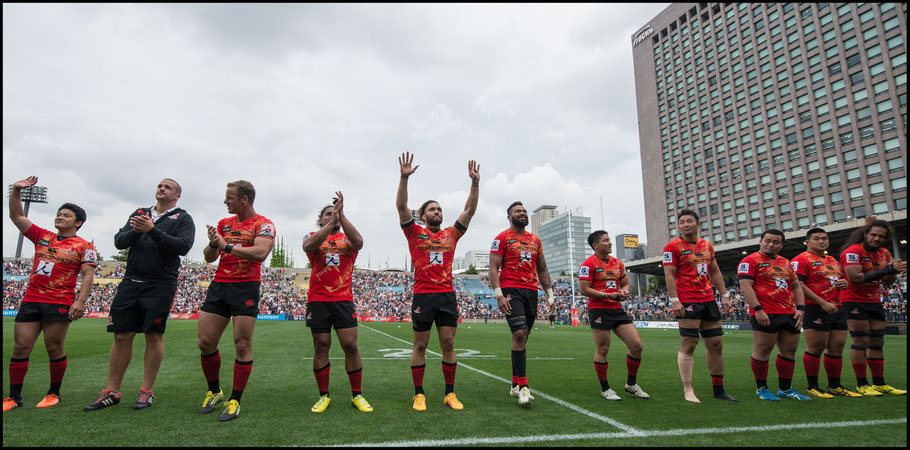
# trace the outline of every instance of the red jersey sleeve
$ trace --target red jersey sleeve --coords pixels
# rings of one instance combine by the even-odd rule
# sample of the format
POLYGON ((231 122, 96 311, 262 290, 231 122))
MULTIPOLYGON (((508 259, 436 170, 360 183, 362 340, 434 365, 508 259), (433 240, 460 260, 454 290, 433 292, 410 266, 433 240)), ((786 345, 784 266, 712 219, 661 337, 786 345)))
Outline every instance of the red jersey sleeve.
POLYGON ((751 254, 742 260, 738 266, 737 273, 738 278, 741 279, 745 278, 754 280, 756 276, 757 270, 756 264, 753 259, 751 254))
POLYGON ((810 273, 810 269, 811 263, 805 258, 804 253, 797 256, 791 261, 791 265, 796 274, 798 279, 803 280, 807 279, 810 273))
POLYGON ((579 280, 593 281, 593 274, 594 268, 591 261, 590 257, 584 261, 579 270, 579 277, 578 275, 579 280))
POLYGON ((492 242, 490 251, 491 255, 496 254, 500 256, 504 256, 506 247, 506 232, 504 231, 495 237, 492 242))
POLYGON ((663 265, 676 267, 678 262, 679 255, 677 250, 677 246, 673 245, 673 240, 664 247, 663 256, 663 265))

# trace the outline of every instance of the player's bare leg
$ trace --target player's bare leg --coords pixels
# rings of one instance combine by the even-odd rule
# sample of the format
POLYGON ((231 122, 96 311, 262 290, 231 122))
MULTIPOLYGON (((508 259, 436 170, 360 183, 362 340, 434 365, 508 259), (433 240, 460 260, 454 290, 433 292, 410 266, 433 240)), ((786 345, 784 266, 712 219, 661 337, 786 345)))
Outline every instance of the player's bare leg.
POLYGON ((14 346, 13 353, 11 358, 18 361, 9 361, 9 371, 11 376, 10 385, 10 395, 4 401, 4 411, 6 411, 22 406, 22 398, 21 393, 23 380, 27 370, 28 358, 42 330, 42 326, 41 322, 14 322, 14 346), (12 379, 18 376, 20 380, 17 384, 13 384, 12 379))
POLYGON ((426 362, 425 355, 430 335, 430 330, 420 332, 414 330, 413 348, 410 362, 411 366, 417 366, 424 365, 426 362))
POLYGON ((70 321, 51 321, 42 324, 45 345, 50 362, 50 369, 51 381, 49 390, 45 398, 35 406, 43 408, 56 405, 59 401, 60 395, 60 388, 66 368, 66 359, 64 345, 67 333, 70 325, 70 321))
MULTIPOLYGON (((699 337, 681 336, 681 345, 678 354, 678 363, 680 375, 683 386, 685 400, 694 403, 700 403, 694 392, 694 388, 692 382, 692 376, 694 364, 694 352, 699 340, 699 337)), ((678 320, 680 328, 691 328, 698 329, 700 325, 700 321, 696 319, 686 319, 680 318, 678 320)))
POLYGON ((133 342, 136 332, 128 332, 126 333, 114 333, 114 340, 111 348, 108 375, 107 389, 119 393, 124 376, 133 355, 133 342))
POLYGON ((218 344, 225 329, 230 322, 229 318, 216 314, 200 311, 197 326, 197 345, 203 355, 212 354, 218 350, 218 344))
POLYGON ((144 357, 144 373, 142 389, 150 391, 152 390, 161 366, 164 354, 164 344, 163 333, 145 333, 146 347, 144 357))

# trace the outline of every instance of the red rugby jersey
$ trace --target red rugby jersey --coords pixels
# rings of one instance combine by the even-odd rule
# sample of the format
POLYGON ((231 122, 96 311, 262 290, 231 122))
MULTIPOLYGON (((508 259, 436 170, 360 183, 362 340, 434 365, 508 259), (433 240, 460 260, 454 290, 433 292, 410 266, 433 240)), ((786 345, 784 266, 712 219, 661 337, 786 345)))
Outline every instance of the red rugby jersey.
POLYGON ((520 288, 538 290, 537 263, 538 257, 543 255, 542 243, 537 236, 529 232, 522 234, 514 233, 510 228, 500 233, 493 241, 491 247, 491 255, 496 254, 502 256, 502 264, 500 268, 500 288, 520 288))
POLYGON ((676 266, 676 281, 677 295, 681 303, 715 301, 709 272, 710 265, 715 259, 715 254, 713 246, 710 242, 700 238, 694 243, 690 243, 681 238, 676 238, 665 246, 663 254, 663 266, 676 266))
MULTIPOLYGON (((354 264, 358 254, 342 231, 338 233, 329 235, 316 251, 306 253, 312 268, 310 278, 308 294, 308 302, 353 301, 352 284, 352 276, 354 264)), ((306 236, 304 240, 315 234, 311 232, 306 236)))
POLYGON ((412 220, 401 225, 408 242, 409 249, 414 269, 414 293, 437 293, 453 291, 452 266, 456 244, 467 230, 463 225, 456 221, 455 225, 441 230, 434 231, 418 225, 412 220))
MULTIPOLYGON (((821 257, 807 251, 798 255, 792 260, 791 264, 797 275, 799 281, 803 283, 814 293, 824 300, 841 307, 840 290, 833 285, 841 278, 841 269, 836 259, 829 255, 821 257)), ((807 299, 806 305, 815 303, 807 299)))
MULTIPOLYGON (((847 248, 840 256, 840 262, 842 267, 858 265, 862 267, 862 272, 866 273, 882 269, 893 261, 890 252, 883 247, 872 253, 867 252, 862 244, 856 244, 847 248)), ((858 302, 877 303, 881 302, 880 293, 881 284, 880 280, 865 283, 855 284, 848 279, 848 287, 841 292, 841 302, 858 302)), ((842 270, 845 279, 847 274, 842 270)))
MULTIPOLYGON (((797 277, 789 260, 779 255, 774 258, 769 258, 758 251, 745 257, 739 264, 737 273, 739 279, 754 279, 753 288, 760 305, 767 314, 783 314, 796 312, 792 288, 797 277)), ((750 306, 749 310, 750 316, 754 316, 754 311, 750 306)))
MULTIPOLYGON (((218 231, 228 244, 232 244, 236 247, 251 247, 256 237, 264 237, 274 240, 276 233, 276 229, 273 223, 265 217, 258 214, 240 223, 238 216, 234 216, 220 220, 217 226, 218 231)), ((261 281, 260 275, 262 262, 246 260, 221 251, 220 260, 213 280, 220 282, 236 282, 261 281)))
MULTIPOLYGON (((598 291, 608 293, 618 293, 621 286, 621 280, 627 276, 623 263, 617 258, 608 256, 608 260, 605 261, 596 255, 592 255, 584 261, 579 270, 579 280, 586 280, 591 282, 591 288, 598 291)), ((622 309, 621 301, 612 299, 608 299, 589 297, 588 309, 622 309)))
POLYGON ((83 264, 97 266, 97 257, 96 252, 91 243, 77 236, 60 239, 56 234, 33 224, 23 235, 35 244, 35 253, 33 267, 29 276, 29 283, 26 292, 21 301, 58 304, 69 306, 75 302, 76 297, 75 292, 77 280, 83 264))

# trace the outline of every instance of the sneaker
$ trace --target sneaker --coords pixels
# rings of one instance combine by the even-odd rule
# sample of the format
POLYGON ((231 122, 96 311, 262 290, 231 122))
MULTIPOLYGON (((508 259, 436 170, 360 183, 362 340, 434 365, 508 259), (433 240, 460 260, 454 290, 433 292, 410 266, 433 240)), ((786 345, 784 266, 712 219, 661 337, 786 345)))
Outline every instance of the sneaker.
POLYGON ((152 406, 154 396, 151 390, 140 389, 137 399, 133 406, 133 409, 138 410, 144 409, 152 406))
POLYGON ((311 409, 312 412, 316 413, 320 413, 325 411, 329 405, 330 399, 328 395, 321 395, 317 401, 311 409))
POLYGON ((204 414, 211 413, 214 409, 215 405, 221 402, 223 398, 223 390, 218 390, 220 391, 216 394, 211 391, 207 391, 205 398, 202 405, 198 411, 199 414, 204 414))
POLYGON ((784 391, 778 389, 776 396, 783 398, 788 398, 796 400, 811 400, 811 397, 806 396, 799 394, 796 390, 791 388, 791 389, 784 391))
POLYGON ((740 401, 736 399, 731 396, 727 393, 726 392, 722 392, 714 395, 715 398, 729 401, 734 402, 738 402, 740 401))
POLYGON ((616 393, 613 389, 607 389, 606 391, 602 391, 601 395, 604 399, 616 401, 621 401, 622 399, 616 393))
POLYGON ((766 386, 761 388, 757 389, 756 394, 757 397, 763 400, 775 401, 779 401, 780 399, 769 391, 766 386))
POLYGON ((15 399, 8 397, 3 401, 3 411, 5 412, 15 408, 17 408, 23 405, 21 399, 15 399))
POLYGON ((813 387, 808 389, 808 394, 809 392, 810 396, 821 398, 834 398, 834 395, 824 391, 817 387, 813 387))
POLYGON ((413 402, 412 409, 419 411, 426 411, 426 399, 424 394, 417 394, 413 396, 413 402))
POLYGON ((236 418, 239 414, 239 401, 233 399, 228 401, 224 405, 224 409, 220 417, 219 416, 219 421, 225 422, 236 418))
POLYGON ((118 405, 120 402, 121 394, 118 392, 114 392, 108 389, 104 389, 98 398, 84 408, 84 411, 91 411, 101 409, 110 406, 118 405))
POLYGON ((529 408, 533 406, 533 398, 531 397, 529 388, 527 386, 520 389, 518 396, 519 405, 526 408, 529 408))
POLYGON ((352 400, 352 406, 356 407, 359 411, 364 412, 371 412, 374 410, 371 406, 362 395, 356 395, 352 400))
POLYGON ((857 392, 864 396, 881 396, 884 394, 870 385, 857 386, 857 392))
POLYGON ((453 391, 445 396, 444 400, 444 404, 449 406, 455 410, 463 410, 463 405, 457 398, 453 391))
POLYGON ((847 389, 841 386, 833 388, 828 388, 827 393, 831 394, 835 396, 842 396, 854 398, 862 397, 862 395, 856 392, 847 389))
POLYGON ((637 397, 643 399, 648 399, 651 397, 647 393, 642 390, 637 384, 633 385, 625 385, 625 390, 630 393, 635 395, 637 397))
POLYGON ((905 390, 897 389, 888 385, 873 385, 872 387, 876 390, 882 393, 890 394, 895 395, 906 395, 907 391, 905 390))
POLYGON ((54 406, 60 402, 60 398, 58 394, 49 394, 35 406, 39 408, 44 408, 54 406))

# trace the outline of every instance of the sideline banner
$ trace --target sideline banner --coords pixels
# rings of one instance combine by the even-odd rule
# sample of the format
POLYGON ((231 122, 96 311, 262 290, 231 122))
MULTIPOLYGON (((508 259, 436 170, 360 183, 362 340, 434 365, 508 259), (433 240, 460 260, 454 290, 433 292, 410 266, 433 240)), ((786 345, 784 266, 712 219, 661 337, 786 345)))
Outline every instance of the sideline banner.
POLYGON ((284 321, 286 320, 286 316, 282 314, 281 315, 275 314, 258 314, 257 316, 257 320, 274 321, 284 321))
POLYGON ((579 326, 578 309, 579 308, 572 308, 570 309, 571 319, 571 326, 579 326))
MULTIPOLYGON (((635 328, 646 328, 675 329, 679 329, 678 322, 656 321, 634 321, 635 328)), ((722 323, 722 330, 751 330, 751 325, 748 323, 722 323)))

